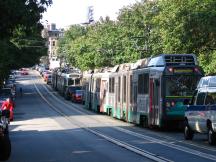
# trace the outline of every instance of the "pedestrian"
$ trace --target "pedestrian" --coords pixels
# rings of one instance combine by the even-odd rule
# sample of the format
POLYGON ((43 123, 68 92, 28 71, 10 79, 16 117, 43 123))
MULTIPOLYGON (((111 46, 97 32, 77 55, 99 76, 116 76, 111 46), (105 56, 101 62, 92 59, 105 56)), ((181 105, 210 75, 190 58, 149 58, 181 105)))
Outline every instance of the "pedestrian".
POLYGON ((2 104, 1 106, 1 110, 9 110, 10 112, 10 121, 13 121, 13 114, 14 104, 11 98, 7 98, 2 104))
POLYGON ((20 93, 21 98, 22 96, 22 91, 23 93, 22 87, 20 87, 19 91, 20 93))

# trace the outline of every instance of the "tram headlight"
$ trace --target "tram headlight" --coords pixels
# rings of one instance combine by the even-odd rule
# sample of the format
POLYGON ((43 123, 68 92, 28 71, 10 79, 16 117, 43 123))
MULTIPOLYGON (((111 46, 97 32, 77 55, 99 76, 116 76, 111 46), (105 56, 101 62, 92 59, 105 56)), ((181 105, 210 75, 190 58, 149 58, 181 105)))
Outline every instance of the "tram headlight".
POLYGON ((168 68, 169 73, 170 72, 173 72, 173 68, 168 68))
POLYGON ((199 69, 198 68, 194 68, 195 73, 196 72, 199 72, 199 69))
POLYGON ((169 108, 170 106, 170 102, 166 102, 166 107, 169 108))
POLYGON ((175 102, 173 100, 171 103, 172 108, 173 107, 175 106, 175 102))

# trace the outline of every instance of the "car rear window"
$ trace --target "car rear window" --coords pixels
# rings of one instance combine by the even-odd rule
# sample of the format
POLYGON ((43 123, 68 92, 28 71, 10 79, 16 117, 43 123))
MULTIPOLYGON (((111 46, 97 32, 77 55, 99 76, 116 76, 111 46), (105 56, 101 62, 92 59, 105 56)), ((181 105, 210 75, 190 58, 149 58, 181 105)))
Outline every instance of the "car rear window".
POLYGON ((69 92, 75 92, 77 90, 81 90, 81 87, 79 86, 75 86, 77 87, 69 87, 69 92))
POLYGON ((216 92, 208 92, 205 100, 205 105, 212 105, 216 104, 216 92))
POLYGON ((76 90, 76 94, 83 94, 83 90, 76 90))

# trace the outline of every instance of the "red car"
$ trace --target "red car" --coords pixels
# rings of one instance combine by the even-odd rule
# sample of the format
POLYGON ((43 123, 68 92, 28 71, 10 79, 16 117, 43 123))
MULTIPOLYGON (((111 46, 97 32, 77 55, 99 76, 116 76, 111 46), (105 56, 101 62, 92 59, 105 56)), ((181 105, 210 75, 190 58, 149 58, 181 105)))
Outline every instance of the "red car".
POLYGON ((75 102, 82 102, 83 94, 83 90, 75 90, 75 93, 72 94, 72 101, 75 102))
POLYGON ((21 75, 28 75, 28 71, 26 69, 22 69, 21 71, 21 75))
POLYGON ((50 74, 44 74, 44 80, 47 84, 51 83, 52 79, 52 75, 50 74))

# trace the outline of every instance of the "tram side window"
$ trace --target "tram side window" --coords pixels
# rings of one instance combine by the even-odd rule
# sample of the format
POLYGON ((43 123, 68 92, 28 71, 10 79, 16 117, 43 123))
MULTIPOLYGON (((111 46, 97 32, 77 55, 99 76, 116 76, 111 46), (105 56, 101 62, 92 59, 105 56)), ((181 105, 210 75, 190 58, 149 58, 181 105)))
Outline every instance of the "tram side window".
POLYGON ((149 74, 144 74, 144 94, 148 94, 149 90, 149 74))
POLYGON ((120 95, 121 83, 121 77, 119 77, 118 80, 118 102, 120 102, 120 95))
POLYGON ((124 76, 123 79, 123 101, 125 104, 126 100, 126 93, 127 95, 126 88, 127 90, 126 85, 126 76, 124 76))
POLYGON ((109 91, 110 93, 114 93, 114 85, 115 79, 113 78, 109 78, 109 91))
POLYGON ((111 86, 112 82, 111 84, 112 78, 109 78, 109 91, 111 94, 111 86))
POLYGON ((99 77, 96 81, 96 92, 100 92, 100 88, 101 80, 99 77))
POLYGON ((140 74, 138 77, 138 94, 144 94, 144 85, 143 87, 144 83, 144 74, 140 74))
POLYGON ((205 95, 205 93, 198 93, 196 101, 196 105, 204 105, 205 95))
POLYGON ((132 75, 130 75, 130 102, 132 105, 133 101, 133 97, 132 99, 133 95, 133 88, 132 79, 132 75))
POLYGON ((115 78, 112 78, 112 93, 114 93, 114 88, 115 82, 115 78))
POLYGON ((92 80, 92 92, 95 92, 96 88, 96 79, 94 77, 92 80))
POLYGON ((80 80, 81 79, 77 78, 75 80, 75 85, 79 85, 80 84, 80 80))
POLYGON ((135 104, 137 101, 137 85, 135 85, 133 90, 134 94, 134 98, 133 99, 135 104))
POLYGON ((149 74, 140 74, 138 77, 138 94, 148 94, 149 88, 149 74))

